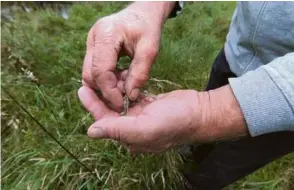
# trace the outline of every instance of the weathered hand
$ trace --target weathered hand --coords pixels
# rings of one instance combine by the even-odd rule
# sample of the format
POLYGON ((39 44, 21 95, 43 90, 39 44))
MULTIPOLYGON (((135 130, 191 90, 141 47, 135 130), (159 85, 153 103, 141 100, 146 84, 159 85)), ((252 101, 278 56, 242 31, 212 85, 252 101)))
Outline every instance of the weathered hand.
POLYGON ((156 57, 159 47, 162 27, 166 18, 174 5, 174 2, 136 2, 120 12, 103 18, 97 21, 95 25, 91 29, 88 34, 86 55, 84 61, 82 77, 83 79, 83 84, 92 88, 100 89, 105 99, 111 103, 113 109, 120 111, 123 105, 122 91, 126 90, 126 93, 131 100, 135 100, 139 94, 139 87, 143 86, 148 78, 150 68, 156 57), (124 71, 119 71, 116 67, 117 61, 121 55, 126 55, 133 58, 129 69, 124 71))
MULTIPOLYGON (((160 152, 176 146, 188 143, 196 142, 200 143, 225 138, 230 138, 246 134, 246 128, 244 124, 244 120, 240 112, 239 107, 234 108, 236 103, 229 102, 228 107, 233 110, 227 111, 225 106, 222 110, 216 110, 223 107, 216 102, 212 105, 211 97, 215 97, 207 92, 199 92, 192 90, 181 90, 159 95, 153 98, 145 97, 131 107, 126 116, 121 116, 116 112, 109 109, 89 87, 81 87, 78 93, 81 101, 84 106, 94 117, 97 121, 91 125, 88 131, 88 135, 92 138, 107 138, 115 140, 129 147, 134 152, 160 152), (227 118, 222 117, 224 112, 232 114, 226 116, 227 118), (234 119, 229 117, 234 115, 234 119)), ((222 96, 229 98, 226 93, 217 97, 222 99, 222 96)))

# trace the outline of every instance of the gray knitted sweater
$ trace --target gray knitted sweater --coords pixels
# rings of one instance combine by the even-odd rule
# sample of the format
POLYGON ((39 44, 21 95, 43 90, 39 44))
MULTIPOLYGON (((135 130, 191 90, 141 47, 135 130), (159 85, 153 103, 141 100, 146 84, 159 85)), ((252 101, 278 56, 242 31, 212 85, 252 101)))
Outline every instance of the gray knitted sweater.
POLYGON ((294 32, 294 2, 239 2, 235 11, 233 17, 225 45, 225 53, 231 69, 238 77, 229 79, 230 84, 243 112, 248 127, 251 135, 255 136, 272 132, 294 130, 294 32))

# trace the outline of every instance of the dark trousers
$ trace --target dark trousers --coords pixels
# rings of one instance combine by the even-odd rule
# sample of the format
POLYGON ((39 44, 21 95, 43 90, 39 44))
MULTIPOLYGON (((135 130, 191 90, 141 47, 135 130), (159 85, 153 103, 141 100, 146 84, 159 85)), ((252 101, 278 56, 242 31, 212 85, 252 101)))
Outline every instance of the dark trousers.
MULTIPOLYGON (((255 137, 248 137, 233 141, 227 141, 214 144, 205 144, 197 146, 192 149, 193 158, 195 162, 199 163, 198 167, 194 171, 184 172, 184 177, 190 185, 190 189, 205 190, 218 190, 253 172, 261 167, 278 158, 290 152, 294 151, 294 132, 290 132, 279 132, 267 134, 255 137)), ((228 78, 237 76, 230 71, 223 49, 215 60, 211 72, 209 81, 206 90, 214 89, 222 86, 228 84, 228 78)))

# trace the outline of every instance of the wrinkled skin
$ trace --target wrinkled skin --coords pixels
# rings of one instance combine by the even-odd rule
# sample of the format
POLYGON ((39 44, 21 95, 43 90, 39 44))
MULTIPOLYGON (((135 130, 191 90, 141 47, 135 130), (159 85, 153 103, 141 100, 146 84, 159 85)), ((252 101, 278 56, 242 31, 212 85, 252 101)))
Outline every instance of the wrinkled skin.
POLYGON ((87 50, 83 66, 83 86, 79 90, 78 95, 83 105, 92 115, 96 121, 88 130, 88 135, 92 138, 102 139, 106 138, 116 140, 134 152, 160 152, 176 146, 188 143, 200 143, 222 139, 228 139, 248 135, 248 130, 242 113, 238 103, 229 85, 207 92, 199 92, 192 90, 181 90, 159 95, 153 98, 148 97, 140 98, 129 109, 126 116, 120 116, 123 105, 123 92, 133 101, 139 97, 139 89, 148 79, 151 66, 155 59, 158 51, 162 28, 165 21, 175 2, 136 2, 120 12, 101 19, 92 27, 88 35, 87 44, 87 50), (122 71, 115 68, 120 55, 127 55, 131 57, 132 61, 129 69, 122 71), (102 92, 102 98, 93 91, 97 89, 102 92))
MULTIPOLYGON (((147 97, 144 98, 130 108, 126 116, 120 116, 120 114, 108 108, 91 89, 87 87, 81 87, 78 94, 83 105, 93 116, 97 121, 91 125, 88 131, 88 135, 92 138, 108 138, 118 141, 123 144, 128 145, 132 152, 160 152, 176 146, 191 142, 195 139, 195 135, 201 135, 202 128, 204 127, 203 123, 205 114, 201 104, 201 94, 193 90, 181 90, 159 95, 153 98, 147 97)), ((196 138, 201 139, 206 137, 199 136, 196 138)))
POLYGON ((126 91, 126 93, 131 100, 135 100, 139 94, 139 89, 147 81, 151 66, 157 56, 162 27, 162 22, 156 15, 150 16, 150 13, 138 10, 134 12, 132 8, 128 8, 118 13, 102 18, 93 26, 89 32, 87 40, 87 48, 86 55, 84 60, 82 77, 83 79, 83 84, 95 89, 100 89, 105 99, 106 99, 110 102, 113 109, 117 111, 121 111, 123 104, 123 97, 122 92, 126 91), (133 59, 128 70, 120 71, 116 67, 119 56, 127 55, 133 59))

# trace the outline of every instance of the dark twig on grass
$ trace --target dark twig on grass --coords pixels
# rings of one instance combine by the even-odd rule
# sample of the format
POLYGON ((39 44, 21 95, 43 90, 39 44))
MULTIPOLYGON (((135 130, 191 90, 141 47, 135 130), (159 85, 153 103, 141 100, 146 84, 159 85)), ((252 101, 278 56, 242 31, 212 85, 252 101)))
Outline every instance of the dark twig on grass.
POLYGON ((95 173, 94 173, 85 165, 72 153, 60 142, 40 123, 25 107, 20 104, 17 100, 6 88, 2 86, 2 88, 7 95, 30 117, 33 121, 35 121, 38 126, 53 139, 56 143, 72 157, 77 162, 87 171, 91 174, 95 176, 96 177, 95 173))

